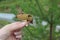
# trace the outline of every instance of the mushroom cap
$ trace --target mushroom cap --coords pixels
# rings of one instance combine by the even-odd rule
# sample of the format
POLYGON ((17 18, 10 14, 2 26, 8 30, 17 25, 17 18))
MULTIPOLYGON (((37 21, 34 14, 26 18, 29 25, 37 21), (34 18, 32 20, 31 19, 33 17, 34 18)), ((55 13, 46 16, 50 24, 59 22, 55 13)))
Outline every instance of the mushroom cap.
POLYGON ((26 20, 30 22, 31 23, 33 23, 33 19, 32 15, 28 14, 18 14, 16 17, 17 19, 22 20, 26 20))

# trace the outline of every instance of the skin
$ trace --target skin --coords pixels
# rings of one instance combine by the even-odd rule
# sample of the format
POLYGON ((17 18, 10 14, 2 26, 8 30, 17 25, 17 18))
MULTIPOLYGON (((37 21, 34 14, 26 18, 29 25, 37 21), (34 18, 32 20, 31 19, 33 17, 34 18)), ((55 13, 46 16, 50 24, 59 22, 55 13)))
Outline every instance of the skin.
POLYGON ((21 40, 22 39, 22 35, 21 31, 23 27, 24 28, 28 23, 25 21, 23 22, 17 22, 6 25, 2 28, 0 30, 0 40, 21 40))

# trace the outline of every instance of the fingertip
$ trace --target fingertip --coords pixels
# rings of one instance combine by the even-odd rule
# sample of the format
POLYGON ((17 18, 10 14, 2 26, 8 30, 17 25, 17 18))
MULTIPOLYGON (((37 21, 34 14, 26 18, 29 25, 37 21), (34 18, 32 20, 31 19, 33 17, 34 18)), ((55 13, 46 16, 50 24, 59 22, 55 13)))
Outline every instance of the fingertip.
POLYGON ((19 26, 24 26, 28 23, 26 22, 14 22, 16 23, 12 23, 12 25, 19 26))
POLYGON ((23 22, 19 24, 20 28, 22 28, 26 26, 27 24, 27 22, 23 22))
POLYGON ((23 22, 15 22, 15 24, 13 24, 20 28, 22 28, 26 26, 27 24, 27 22, 25 21, 23 22))
POLYGON ((3 27, 5 28, 2 29, 6 30, 10 31, 9 32, 20 29, 20 30, 24 27, 26 26, 27 22, 14 22, 16 23, 9 24, 3 27))

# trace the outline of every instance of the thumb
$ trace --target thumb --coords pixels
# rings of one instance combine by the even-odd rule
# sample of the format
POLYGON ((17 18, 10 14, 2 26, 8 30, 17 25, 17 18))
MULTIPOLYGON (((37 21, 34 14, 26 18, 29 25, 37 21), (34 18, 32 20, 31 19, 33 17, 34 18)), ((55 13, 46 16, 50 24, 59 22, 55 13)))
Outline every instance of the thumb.
POLYGON ((11 31, 9 32, 16 30, 20 29, 20 30, 25 26, 27 25, 27 22, 14 22, 16 23, 12 23, 7 25, 2 28, 3 29, 7 31, 11 31))

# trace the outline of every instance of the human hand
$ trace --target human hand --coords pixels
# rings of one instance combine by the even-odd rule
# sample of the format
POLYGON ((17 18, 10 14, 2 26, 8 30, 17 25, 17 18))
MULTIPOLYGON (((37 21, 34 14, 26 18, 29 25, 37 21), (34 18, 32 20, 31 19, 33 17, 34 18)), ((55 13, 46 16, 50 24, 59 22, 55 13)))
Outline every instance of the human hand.
POLYGON ((14 22, 16 23, 12 23, 7 25, 0 29, 0 40, 21 40, 22 34, 21 33, 21 29, 29 23, 25 22, 14 22))

